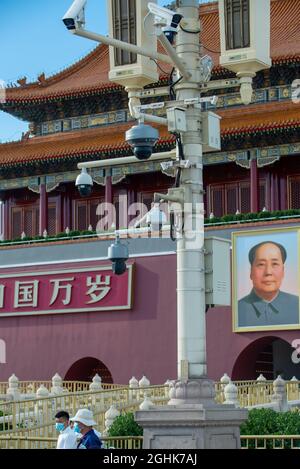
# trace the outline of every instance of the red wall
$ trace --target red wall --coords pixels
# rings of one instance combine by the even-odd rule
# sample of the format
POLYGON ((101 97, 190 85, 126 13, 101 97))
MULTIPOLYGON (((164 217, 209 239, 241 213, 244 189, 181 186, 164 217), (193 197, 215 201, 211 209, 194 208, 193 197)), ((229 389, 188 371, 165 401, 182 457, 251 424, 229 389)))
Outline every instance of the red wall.
POLYGON ((6 358, 7 364, 0 365, 0 381, 5 381, 14 372, 20 380, 49 380, 57 371, 63 378, 74 362, 85 357, 98 358, 110 371, 115 383, 127 383, 133 375, 139 380, 144 373, 153 384, 159 384, 176 375, 176 255, 169 256, 137 258, 134 280, 134 305, 131 311, 86 313, 0 318, 0 338, 5 340, 7 348, 6 358))
POLYGON ((257 357, 257 353, 274 338, 282 339, 291 344, 294 339, 299 338, 299 330, 291 331, 281 331, 232 333, 232 319, 231 308, 220 307, 211 309, 207 312, 207 351, 208 371, 209 375, 212 379, 219 380, 225 372, 234 379, 239 375, 245 376, 245 369, 249 374, 249 379, 255 379, 255 364, 257 357), (235 368, 235 375, 232 374, 235 363, 239 356, 248 346, 247 353, 244 355, 235 368))
MULTIPOLYGON (((139 258, 135 260, 134 291, 134 303, 132 311, 103 312, 0 318, 0 338, 5 340, 7 348, 7 364, 0 364, 0 381, 6 381, 13 372, 21 380, 49 380, 57 372, 63 377, 75 362, 86 357, 92 357, 102 362, 109 370, 115 383, 127 383, 132 376, 139 379, 145 374, 153 384, 161 384, 167 380, 176 378, 177 359, 176 290, 176 255, 139 258)), ((235 362, 244 349, 259 339, 275 337, 291 342, 299 336, 299 331, 232 333, 231 308, 213 308, 207 312, 207 349, 208 373, 211 378, 218 380, 226 372, 231 376, 235 362)), ((239 364, 240 370, 236 367, 235 372, 239 373, 255 364, 257 349, 250 347, 249 352, 239 364)))

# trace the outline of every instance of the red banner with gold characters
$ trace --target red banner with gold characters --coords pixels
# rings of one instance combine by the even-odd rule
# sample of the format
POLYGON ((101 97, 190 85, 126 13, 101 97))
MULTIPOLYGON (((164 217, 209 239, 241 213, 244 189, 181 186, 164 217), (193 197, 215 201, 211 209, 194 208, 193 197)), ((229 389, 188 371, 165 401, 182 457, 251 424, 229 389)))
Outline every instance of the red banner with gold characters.
POLYGON ((45 265, 34 268, 28 267, 0 270, 0 317, 31 315, 56 314, 121 310, 128 310, 132 308, 132 297, 133 265, 128 265, 125 275, 119 276, 114 275, 110 266, 99 266, 99 262, 92 261, 83 263, 56 265, 45 265))

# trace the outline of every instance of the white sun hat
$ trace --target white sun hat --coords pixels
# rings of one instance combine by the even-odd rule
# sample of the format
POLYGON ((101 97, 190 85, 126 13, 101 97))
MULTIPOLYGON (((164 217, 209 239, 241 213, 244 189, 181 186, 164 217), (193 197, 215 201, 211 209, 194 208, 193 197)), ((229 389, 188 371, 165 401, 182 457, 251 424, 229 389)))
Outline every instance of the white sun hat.
POLYGON ((75 422, 79 422, 86 426, 91 426, 96 425, 96 423, 93 418, 93 412, 87 409, 79 409, 74 417, 70 418, 71 421, 75 422))

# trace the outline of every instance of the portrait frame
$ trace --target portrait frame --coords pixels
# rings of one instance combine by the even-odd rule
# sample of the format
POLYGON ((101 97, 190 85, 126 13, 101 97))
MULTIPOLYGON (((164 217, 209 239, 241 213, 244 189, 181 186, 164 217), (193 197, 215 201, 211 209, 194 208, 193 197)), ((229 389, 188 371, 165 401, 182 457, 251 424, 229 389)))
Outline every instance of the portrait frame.
MULTIPOLYGON (((234 333, 265 331, 288 330, 293 330, 300 329, 300 268, 300 255, 299 251, 300 241, 300 227, 293 227, 257 229, 244 231, 232 232, 232 322, 232 329, 234 333), (290 298, 293 298, 295 304, 295 296, 298 296, 298 307, 293 307, 293 317, 296 317, 297 322, 287 320, 287 323, 273 324, 262 324, 262 320, 255 326, 255 318, 247 324, 247 320, 241 318, 245 318, 245 310, 242 308, 247 308, 241 300, 248 298, 253 288, 253 284, 250 276, 251 266, 249 260, 249 252, 251 248, 266 241, 270 241, 281 245, 286 249, 287 257, 284 266, 284 275, 280 291, 288 294, 290 298), (240 325, 244 320, 245 324, 240 325)), ((250 313, 247 309, 247 318, 250 313)))

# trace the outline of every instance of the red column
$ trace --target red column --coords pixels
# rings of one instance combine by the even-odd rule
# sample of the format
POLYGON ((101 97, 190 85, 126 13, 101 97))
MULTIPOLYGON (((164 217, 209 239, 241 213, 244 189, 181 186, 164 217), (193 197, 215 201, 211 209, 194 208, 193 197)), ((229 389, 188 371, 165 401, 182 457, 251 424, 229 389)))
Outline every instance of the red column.
POLYGON ((279 210, 279 192, 278 175, 275 173, 273 173, 271 177, 271 209, 272 211, 276 211, 279 210))
POLYGON ((39 236, 43 236, 44 231, 47 230, 48 232, 48 200, 45 181, 40 184, 40 194, 39 215, 39 236))
POLYGON ((269 170, 266 176, 266 197, 265 206, 268 211, 272 210, 271 209, 271 180, 272 176, 269 170))
POLYGON ((287 210, 288 206, 287 187, 287 179, 286 175, 282 175, 284 176, 280 176, 280 193, 279 200, 280 210, 287 210))
POLYGON ((112 180, 112 176, 106 176, 105 181, 105 202, 108 203, 113 203, 113 193, 112 180))
POLYGON ((4 202, 4 208, 3 221, 4 225, 3 228, 4 240, 9 240, 9 232, 10 234, 9 225, 9 198, 6 198, 4 202))
POLYGON ((107 224, 108 230, 111 226, 113 222, 116 226, 116 220, 114 220, 113 213, 113 209, 108 207, 113 205, 113 191, 112 176, 108 175, 105 178, 105 203, 107 204, 108 214, 108 219, 107 224))
POLYGON ((275 207, 275 211, 280 210, 279 203, 279 179, 278 174, 274 174, 274 191, 275 207))
POLYGON ((71 226, 71 209, 70 207, 71 203, 70 198, 68 193, 66 192, 64 196, 63 203, 63 230, 65 230, 67 228, 72 229, 71 226))
POLYGON ((250 162, 250 182, 251 204, 251 212, 256 214, 259 210, 259 182, 258 173, 257 160, 256 158, 252 158, 250 162))
POLYGON ((57 218, 57 224, 56 222, 57 229, 57 233, 61 233, 63 231, 62 224, 62 194, 60 193, 57 198, 57 206, 56 204, 57 210, 56 216, 57 218))
POLYGON ((136 194, 135 190, 131 189, 128 192, 128 225, 130 224, 131 220, 135 218, 136 216, 136 214, 133 214, 129 215, 129 210, 130 206, 136 203, 136 194))

